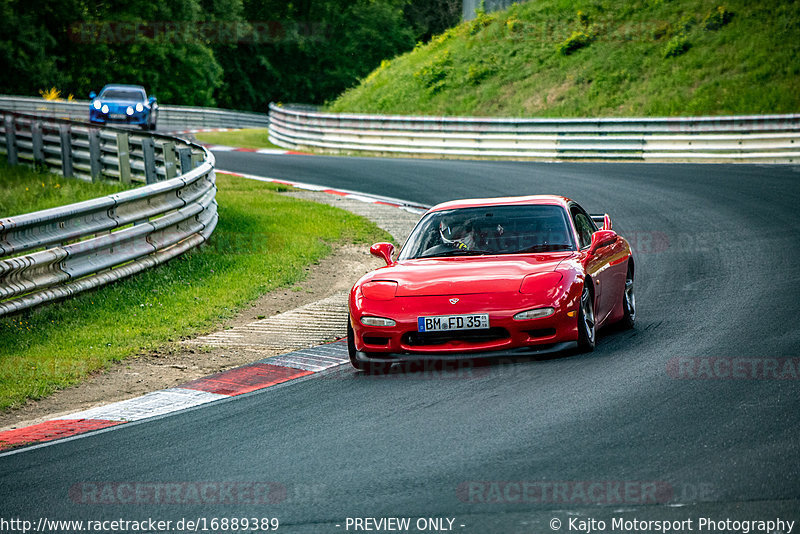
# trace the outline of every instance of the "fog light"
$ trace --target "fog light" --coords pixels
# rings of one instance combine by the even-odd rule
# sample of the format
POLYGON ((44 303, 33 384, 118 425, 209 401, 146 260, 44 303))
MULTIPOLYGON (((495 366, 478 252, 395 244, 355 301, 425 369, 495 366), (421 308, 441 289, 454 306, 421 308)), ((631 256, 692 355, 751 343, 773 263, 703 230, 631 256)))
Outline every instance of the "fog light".
POLYGON ((394 327, 396 324, 395 320, 381 317, 377 317, 365 316, 361 318, 361 323, 366 326, 394 327))
POLYGON ((515 320, 526 320, 546 317, 551 315, 556 311, 551 306, 546 308, 542 308, 529 310, 521 312, 517 314, 512 318, 515 320))

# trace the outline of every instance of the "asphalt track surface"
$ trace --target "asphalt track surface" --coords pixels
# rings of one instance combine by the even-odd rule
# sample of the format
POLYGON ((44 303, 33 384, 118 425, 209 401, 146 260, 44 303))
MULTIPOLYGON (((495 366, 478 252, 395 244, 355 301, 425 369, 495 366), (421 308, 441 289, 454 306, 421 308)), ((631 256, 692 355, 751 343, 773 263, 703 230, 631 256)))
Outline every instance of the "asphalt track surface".
POLYGON ((567 533, 569 518, 677 520, 699 519, 800 520, 800 381, 767 379, 677 379, 667 369, 676 358, 797 358, 800 339, 799 167, 769 166, 490 162, 285 156, 218 153, 218 168, 368 192, 428 204, 463 197, 558 193, 577 199, 590 212, 609 212, 619 233, 630 236, 636 249, 638 318, 636 330, 601 334, 596 352, 493 364, 460 371, 438 370, 368 377, 343 368, 205 407, 0 456, 0 517, 66 519, 278 517, 283 532, 346 532, 346 517, 450 517, 456 532, 551 532, 550 519, 558 518, 567 533), (285 489, 272 504, 192 504, 190 497, 179 504, 76 504, 76 484, 92 482, 172 483, 185 482, 275 482, 285 489), (594 482, 657 484, 659 491, 655 504, 609 491, 584 498, 577 491, 594 482), (524 482, 540 488, 567 481, 567 493, 533 492, 522 499, 509 482, 524 482))

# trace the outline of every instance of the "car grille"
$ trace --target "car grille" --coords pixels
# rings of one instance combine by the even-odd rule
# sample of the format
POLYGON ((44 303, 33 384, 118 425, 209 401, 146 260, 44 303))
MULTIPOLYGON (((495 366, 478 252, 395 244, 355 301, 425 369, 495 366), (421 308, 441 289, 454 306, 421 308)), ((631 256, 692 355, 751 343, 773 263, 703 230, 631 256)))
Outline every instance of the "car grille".
POLYGON ((363 339, 365 344, 369 345, 373 345, 384 346, 388 344, 391 339, 387 337, 365 336, 363 339))
POLYGON ((554 336, 556 332, 555 328, 547 328, 543 329, 539 329, 526 331, 531 338, 544 338, 554 336))
POLYGON ((497 327, 478 330, 462 330, 438 332, 409 332, 403 335, 402 342, 408 346, 418 346, 441 345, 453 341, 462 341, 472 343, 485 343, 509 338, 510 334, 505 328, 497 327))

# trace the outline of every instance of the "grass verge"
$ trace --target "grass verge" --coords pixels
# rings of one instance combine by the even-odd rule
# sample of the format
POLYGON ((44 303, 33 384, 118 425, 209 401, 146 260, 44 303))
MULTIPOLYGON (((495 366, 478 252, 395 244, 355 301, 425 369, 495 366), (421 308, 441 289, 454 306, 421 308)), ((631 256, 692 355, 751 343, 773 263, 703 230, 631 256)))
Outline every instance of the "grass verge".
POLYGON ((305 277, 305 267, 316 262, 330 252, 332 243, 341 242, 367 243, 391 238, 372 223, 342 210, 276 194, 285 187, 218 174, 219 223, 209 243, 166 264, 109 286, 15 316, 0 318, 0 409, 6 410, 74 384, 116 361, 162 347, 185 337, 208 332, 249 302, 272 289, 293 284, 305 277))
POLYGON ((8 166, 5 158, 0 157, 0 218, 3 218, 87 200, 120 192, 128 187, 119 184, 103 183, 90 183, 68 178, 41 170, 36 170, 23 165, 15 166, 8 166))
POLYGON ((195 138, 202 143, 254 149, 268 148, 284 150, 286 149, 273 144, 269 140, 269 130, 266 128, 262 129, 245 129, 222 132, 204 132, 195 134, 195 138))

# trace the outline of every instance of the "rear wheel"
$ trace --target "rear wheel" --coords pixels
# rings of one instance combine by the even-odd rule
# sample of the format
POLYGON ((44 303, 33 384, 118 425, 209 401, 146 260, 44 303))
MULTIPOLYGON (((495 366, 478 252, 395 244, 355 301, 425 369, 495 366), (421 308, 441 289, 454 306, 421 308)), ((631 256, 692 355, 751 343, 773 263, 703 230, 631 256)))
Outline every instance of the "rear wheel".
POLYGON ((348 317, 347 332, 347 341, 349 358, 352 366, 358 370, 371 374, 384 374, 388 372, 391 366, 391 363, 376 362, 362 362, 356 358, 357 352, 355 345, 354 331, 348 317))
POLYGON ((591 289, 591 279, 587 279, 582 292, 578 317, 578 347, 581 352, 590 352, 594 350, 596 343, 596 330, 593 295, 591 289))
POLYGON ((634 327, 636 313, 634 287, 634 276, 633 267, 629 262, 625 283, 623 298, 623 308, 624 314, 620 324, 622 328, 629 329, 634 327))

